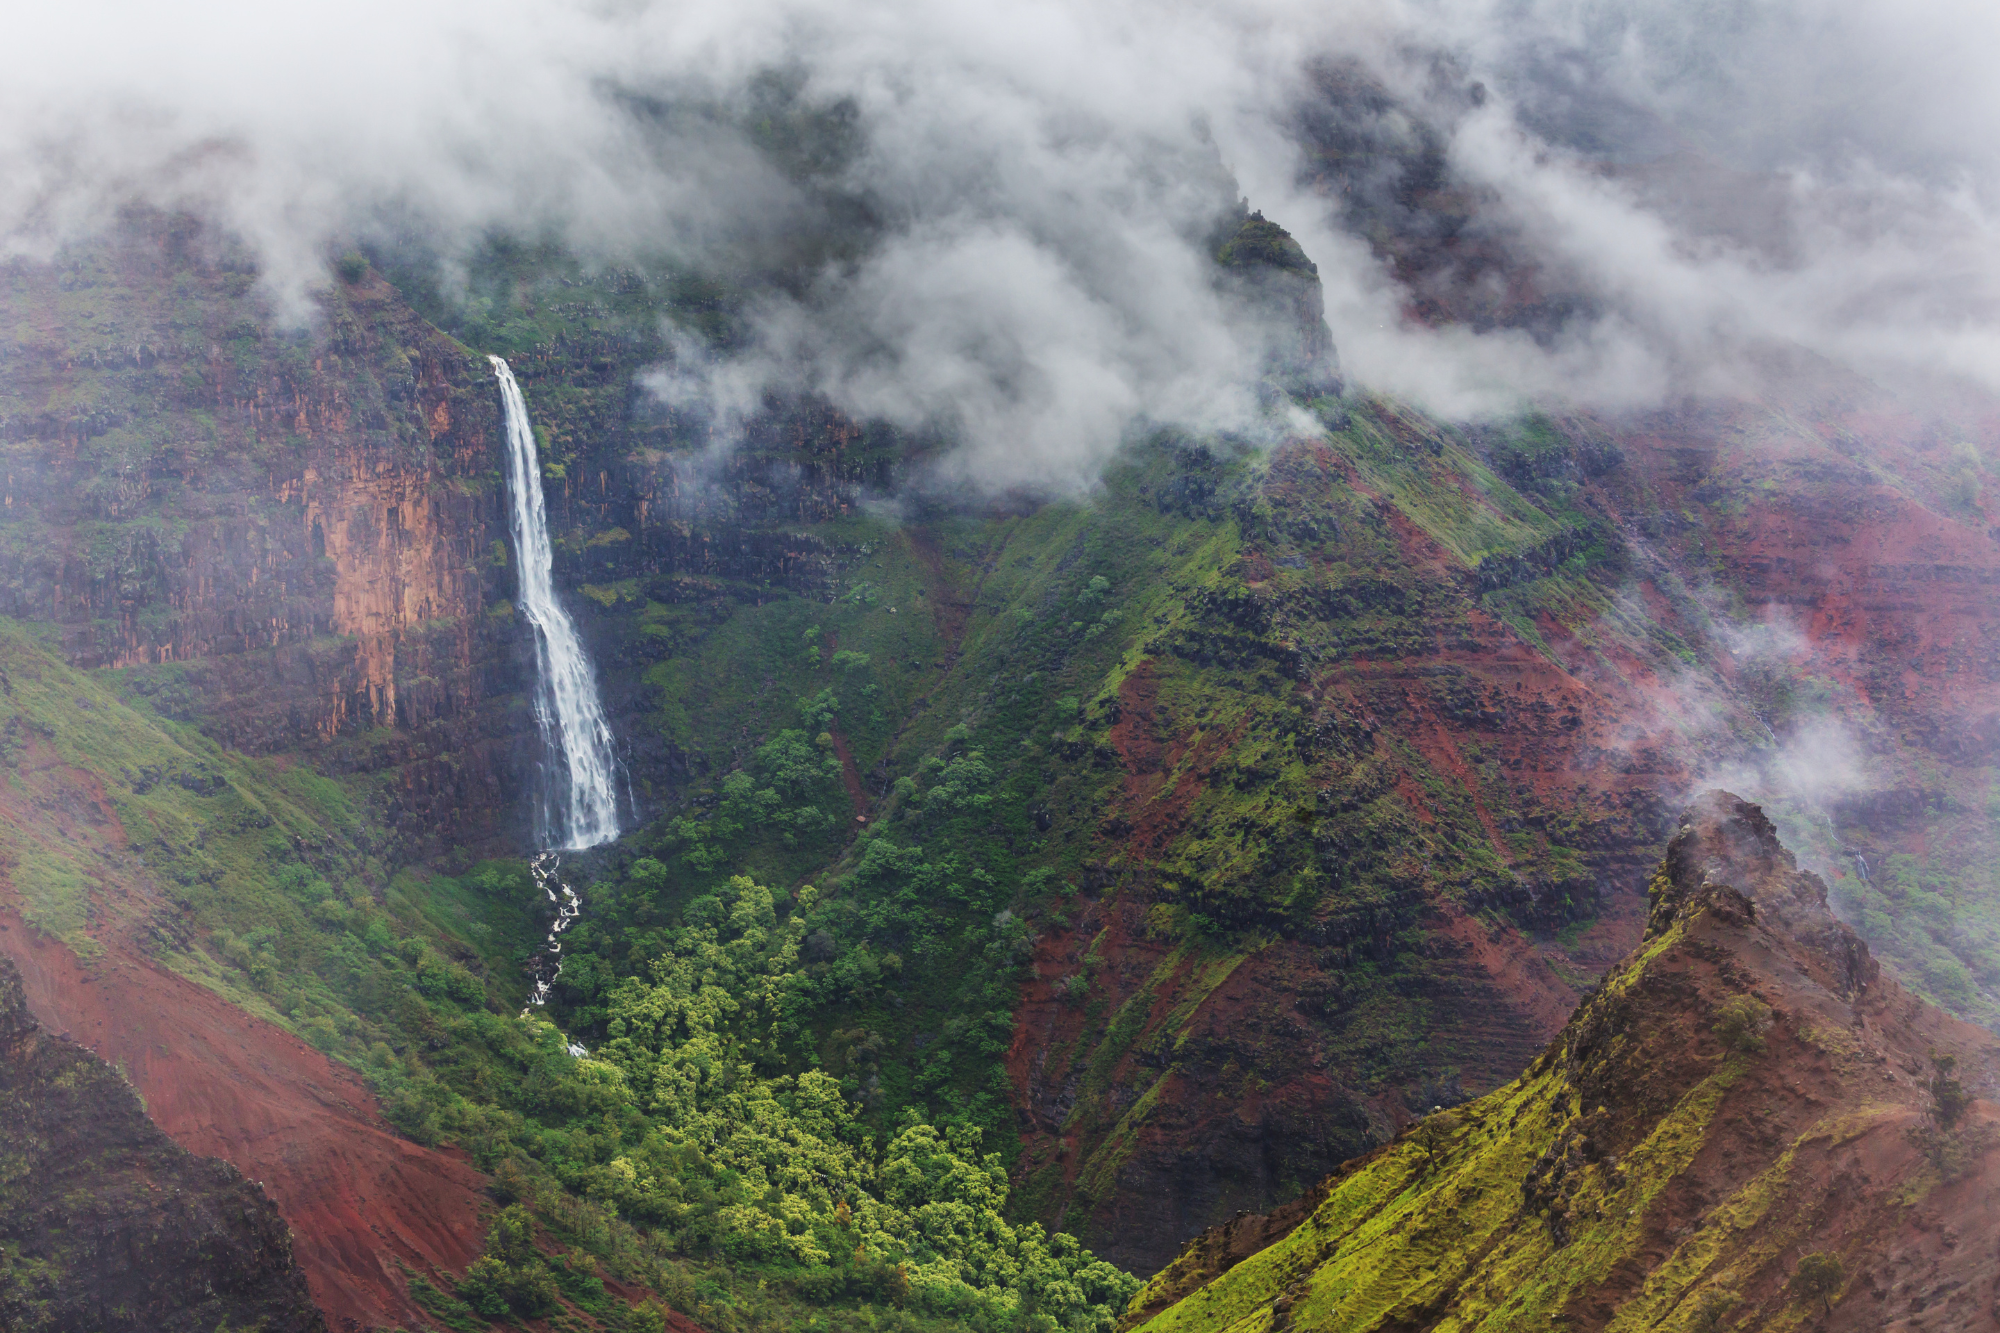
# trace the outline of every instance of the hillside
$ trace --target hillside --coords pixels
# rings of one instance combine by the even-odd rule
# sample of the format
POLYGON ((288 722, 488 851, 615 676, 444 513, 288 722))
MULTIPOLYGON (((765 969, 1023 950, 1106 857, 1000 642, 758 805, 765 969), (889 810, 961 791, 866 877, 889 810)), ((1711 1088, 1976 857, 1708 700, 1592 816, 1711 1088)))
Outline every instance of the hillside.
POLYGON ((1516 1080, 1457 1110, 1434 1112, 1390 1144, 1338 1170, 1282 1218, 1241 1218, 1200 1238, 1136 1297, 1126 1324, 1158 1332, 1226 1329, 1641 1329, 1963 1329, 1989 1325, 2000 1300, 1999 1117, 1992 1102, 2000 1043, 1913 996, 1883 973, 1863 942, 1829 913, 1824 881, 1798 867, 1759 808, 1715 791, 1684 814, 1651 885, 1649 918, 1640 947, 1597 986, 1548 1049, 1516 1080))
MULTIPOLYGON (((566 453, 558 518, 572 536, 560 555, 635 751, 634 774, 668 817, 631 846, 671 871, 661 911, 699 891, 705 867, 744 866, 793 884, 845 883, 870 848, 948 846, 998 881, 955 911, 1013 911, 1040 937, 1013 1016, 1000 1095, 979 1009, 920 978, 954 976, 955 945, 897 993, 830 1015, 817 1030, 876 1033, 891 1096, 943 1097, 1020 1140, 1022 1203, 1143 1271, 1207 1223, 1277 1202, 1431 1104, 1502 1083, 1554 1034, 1583 990, 1639 937, 1644 880, 1672 824, 1671 800, 1705 773, 1751 783, 1907 983, 1983 1022, 2000 976, 1991 820, 1995 544, 1980 454, 1948 441, 1988 438, 1986 407, 1952 403, 1925 418, 1866 384, 1802 384, 1792 401, 1730 403, 1618 422, 1576 413, 1464 430, 1361 394, 1322 403, 1321 427, 1271 449, 1162 437, 1131 449, 1089 499, 1018 510, 909 504, 885 520, 878 497, 895 487, 893 443, 802 402, 757 420, 718 476, 656 411, 627 417, 611 393, 563 397, 607 344, 582 341, 524 361, 532 405, 566 453), (787 732, 828 741, 841 775, 785 799, 828 823, 757 835, 726 784, 767 788, 757 750, 787 732), (977 753, 935 799, 939 768, 977 753)), ((859 945, 903 960, 932 928, 860 929, 828 920, 829 969, 859 945)), ((921 859, 884 866, 867 895, 918 892, 921 859)), ((589 1031, 596 1000, 581 971, 563 1001, 589 1031)), ((616 913, 602 919, 608 972, 622 965, 616 913)), ((533 307, 541 287, 515 276, 515 300, 533 307)))
POLYGON ((205 1333, 212 1328, 253 1327, 276 1333, 325 1333, 292 1252, 292 1237, 272 1203, 235 1169, 177 1147, 147 1116, 147 1108, 119 1074, 71 1041, 41 1030, 29 1012, 19 973, 0 956, 0 1162, 0 1326, 23 1333, 53 1333, 86 1327, 110 1333, 205 1333))

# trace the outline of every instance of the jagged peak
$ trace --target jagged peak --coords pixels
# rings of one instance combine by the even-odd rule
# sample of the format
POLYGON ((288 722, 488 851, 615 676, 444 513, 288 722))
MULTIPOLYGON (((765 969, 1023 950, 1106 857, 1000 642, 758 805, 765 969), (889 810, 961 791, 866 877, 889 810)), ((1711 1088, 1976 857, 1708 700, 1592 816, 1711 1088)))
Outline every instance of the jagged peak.
POLYGON ((1775 827, 1760 807, 1718 788, 1699 795, 1682 814, 1653 885, 1653 919, 1649 924, 1649 934, 1665 928, 1709 887, 1727 884, 1752 901, 1825 910, 1825 884, 1809 872, 1801 872, 1792 853, 1781 844, 1775 827))
POLYGON ((1245 216, 1230 237, 1219 247, 1217 259, 1226 268, 1260 265, 1317 276, 1317 267, 1291 233, 1281 225, 1268 219, 1258 210, 1245 216))
POLYGON ((1853 998, 1875 981, 1880 972, 1865 943, 1829 910, 1827 884, 1815 873, 1802 869, 1761 807, 1719 788, 1699 795, 1684 812, 1649 888, 1651 906, 1646 935, 1649 942, 1705 914, 1722 925, 1748 929, 1757 923, 1809 951, 1816 979, 1844 998, 1853 998))

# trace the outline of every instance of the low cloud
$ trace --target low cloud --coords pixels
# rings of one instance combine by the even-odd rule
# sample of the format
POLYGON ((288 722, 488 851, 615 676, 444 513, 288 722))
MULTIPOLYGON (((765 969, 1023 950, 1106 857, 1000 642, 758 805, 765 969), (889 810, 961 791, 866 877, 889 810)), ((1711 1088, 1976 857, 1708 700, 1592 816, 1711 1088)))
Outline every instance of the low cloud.
POLYGON ((1794 347, 1885 377, 1921 372, 2000 389, 2000 249, 1995 246, 1996 90, 1981 66, 1996 20, 1959 2, 1913 16, 1880 0, 1699 8, 1561 0, 1371 0, 1334 10, 1287 0, 1149 5, 1113 0, 984 9, 929 0, 760 0, 738 4, 447 3, 413 7, 360 3, 48 6, 18 18, 0 60, 0 253, 44 258, 136 201, 208 215, 256 249, 276 315, 306 321, 331 252, 388 224, 424 231, 447 261, 496 231, 559 239, 605 263, 660 258, 728 273, 791 266, 726 353, 685 341, 651 383, 726 428, 770 389, 812 388, 848 408, 946 441, 941 473, 969 487, 1085 488, 1123 440, 1151 423, 1283 432, 1259 413, 1260 337, 1216 285, 1209 257, 1217 217, 1242 195, 1296 233, 1324 278, 1328 320, 1350 379, 1455 416, 1502 412, 1543 396, 1623 409, 1690 393, 1753 392, 1759 352, 1794 347), (1296 111, 1328 58, 1364 67, 1393 99, 1370 132, 1431 136, 1485 231, 1568 303, 1535 327, 1429 325, 1409 318, 1413 293, 1304 170, 1296 111), (804 107, 839 108, 852 140, 803 168, 758 136, 774 71, 804 107), (826 225, 830 200, 866 215, 866 244, 815 258, 798 241, 826 225))

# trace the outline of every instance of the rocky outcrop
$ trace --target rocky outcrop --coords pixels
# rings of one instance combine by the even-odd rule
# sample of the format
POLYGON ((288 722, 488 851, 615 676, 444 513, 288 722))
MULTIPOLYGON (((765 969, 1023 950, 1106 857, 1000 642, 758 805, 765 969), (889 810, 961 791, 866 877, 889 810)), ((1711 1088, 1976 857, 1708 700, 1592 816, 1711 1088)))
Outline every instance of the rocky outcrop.
POLYGON ((230 1165, 181 1150, 150 1122, 130 1084, 80 1046, 42 1030, 27 1009, 19 972, 0 955, 0 1157, 7 1165, 0 1182, 0 1327, 24 1333, 46 1333, 85 1328, 111 1333, 205 1333, 218 1327, 266 1329, 271 1333, 324 1333, 325 1324, 309 1298, 305 1277, 293 1259, 290 1233, 273 1203, 230 1165))
POLYGON ((1289 233, 1257 211, 1246 216, 1217 252, 1225 289, 1241 303, 1262 346, 1267 373, 1284 393, 1307 399, 1338 395, 1342 388, 1337 355, 1325 318, 1323 293, 1317 267, 1289 233))

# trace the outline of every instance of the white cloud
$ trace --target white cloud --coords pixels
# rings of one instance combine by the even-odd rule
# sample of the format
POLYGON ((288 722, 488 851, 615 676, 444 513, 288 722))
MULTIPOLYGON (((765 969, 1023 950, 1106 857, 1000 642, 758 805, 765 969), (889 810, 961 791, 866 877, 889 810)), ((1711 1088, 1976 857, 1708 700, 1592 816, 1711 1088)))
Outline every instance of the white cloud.
POLYGON ((151 5, 89 0, 15 14, 0 59, 0 253, 45 254, 134 198, 211 214, 257 248, 276 308, 301 319, 329 252, 392 211, 461 248, 495 228, 559 236, 609 258, 662 253, 699 263, 766 253, 813 220, 813 202, 756 151, 737 126, 752 76, 777 67, 804 71, 809 98, 852 100, 863 146, 839 184, 877 212, 881 238, 756 311, 754 346, 727 367, 685 354, 655 380, 681 402, 702 394, 725 421, 773 385, 814 385, 846 406, 955 439, 946 473, 983 486, 1084 487, 1131 429, 1148 421, 1252 427, 1258 338, 1213 288, 1204 229, 1232 183, 1299 236, 1325 278, 1329 322, 1351 378, 1449 413, 1487 413, 1550 394, 1617 408, 1744 386, 1755 348, 1793 344, 1879 374, 1946 372, 2000 388, 2000 266, 1993 217, 2000 89, 1985 69, 1996 19, 1961 0, 1911 8, 1870 0, 1683 6, 1591 0, 1375 0, 1336 6, 1292 0, 959 4, 941 0, 757 0, 666 5, 639 0, 151 5), (1554 335, 1424 328, 1404 318, 1404 294, 1361 239, 1342 233, 1323 198, 1302 189, 1289 125, 1305 59, 1330 54, 1360 58, 1440 127, 1454 168, 1485 191, 1524 252, 1582 290, 1584 310, 1554 335), (1748 238, 1603 166, 1679 147, 1763 183, 1784 243, 1748 238), (1454 90, 1485 82, 1483 107, 1435 91, 1454 90))

